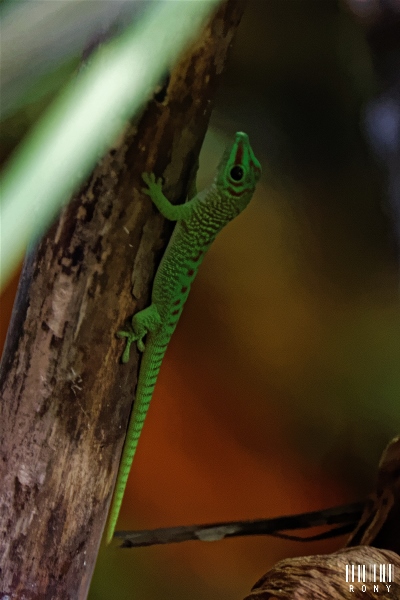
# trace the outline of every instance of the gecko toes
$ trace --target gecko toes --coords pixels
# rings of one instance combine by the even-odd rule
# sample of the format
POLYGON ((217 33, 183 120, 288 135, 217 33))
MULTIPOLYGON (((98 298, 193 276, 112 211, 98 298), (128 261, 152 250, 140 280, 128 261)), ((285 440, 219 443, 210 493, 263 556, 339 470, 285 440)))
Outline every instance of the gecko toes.
POLYGON ((127 346, 121 358, 122 363, 127 364, 129 360, 130 348, 127 344, 127 346))
POLYGON ((142 174, 142 178, 145 183, 150 187, 150 186, 155 184, 156 182, 156 181, 154 173, 150 172, 150 173, 145 172, 142 174))
POLYGON ((118 331, 116 334, 117 337, 121 339, 125 338, 129 338, 131 334, 130 332, 124 331, 118 331))

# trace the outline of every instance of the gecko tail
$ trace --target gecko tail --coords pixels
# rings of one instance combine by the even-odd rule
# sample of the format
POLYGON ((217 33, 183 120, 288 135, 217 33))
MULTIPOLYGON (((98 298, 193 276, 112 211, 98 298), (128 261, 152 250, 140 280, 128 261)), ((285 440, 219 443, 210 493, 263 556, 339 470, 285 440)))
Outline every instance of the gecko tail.
POLYGON ((143 425, 150 401, 152 395, 144 396, 149 399, 145 402, 143 400, 144 397, 138 393, 136 397, 134 408, 131 417, 126 436, 114 492, 107 526, 106 537, 107 546, 110 543, 113 537, 129 475, 130 470, 136 450, 143 425))
POLYGON ((136 437, 130 436, 130 428, 129 426, 126 438, 118 474, 109 515, 106 532, 106 544, 108 545, 112 540, 120 511, 125 490, 131 466, 135 453, 140 433, 136 437))
POLYGON ((139 378, 133 410, 130 419, 124 445, 112 501, 107 524, 105 538, 107 546, 112 540, 120 511, 129 474, 138 443, 153 393, 161 363, 163 358, 163 354, 157 346, 151 347, 147 346, 141 362, 139 378))

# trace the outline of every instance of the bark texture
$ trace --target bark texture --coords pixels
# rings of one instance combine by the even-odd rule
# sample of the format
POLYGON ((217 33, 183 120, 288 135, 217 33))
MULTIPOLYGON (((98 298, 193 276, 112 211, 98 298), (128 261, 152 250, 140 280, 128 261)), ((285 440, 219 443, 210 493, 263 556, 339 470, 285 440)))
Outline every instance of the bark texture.
POLYGON ((248 596, 243 600, 341 600, 345 599, 372 600, 379 598, 387 600, 400 600, 400 584, 391 577, 385 576, 385 582, 380 581, 379 565, 391 565, 392 571, 395 575, 400 567, 400 557, 394 552, 363 546, 347 548, 328 555, 317 555, 293 558, 280 561, 257 582, 248 596), (365 565, 365 581, 358 581, 358 565, 365 565), (374 577, 370 570, 370 565, 376 565, 377 577, 374 577), (346 582, 346 564, 349 570, 346 582), (353 579, 351 565, 355 566, 353 579))
POLYGON ((141 118, 127 127, 124 135, 100 162, 89 180, 64 211, 24 266, 2 364, 0 379, 1 400, 0 411, 0 597, 32 599, 84 599, 87 594, 110 501, 133 399, 137 376, 138 355, 132 352, 128 366, 120 362, 124 342, 114 335, 135 312, 147 304, 155 270, 171 231, 147 197, 140 193, 142 171, 152 171, 165 179, 164 193, 174 202, 183 201, 194 172, 196 161, 208 123, 214 92, 224 64, 227 51, 243 10, 242 0, 227 0, 210 21, 202 35, 167 78, 164 87, 156 92, 141 118))

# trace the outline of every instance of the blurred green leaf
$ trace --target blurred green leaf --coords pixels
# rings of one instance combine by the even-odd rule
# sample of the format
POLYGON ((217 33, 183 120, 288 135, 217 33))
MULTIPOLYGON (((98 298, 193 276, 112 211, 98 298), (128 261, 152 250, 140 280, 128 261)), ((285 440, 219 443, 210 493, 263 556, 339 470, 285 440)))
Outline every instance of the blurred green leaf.
POLYGON ((4 286, 23 255, 26 245, 45 231, 63 204, 79 186, 121 131, 129 118, 140 110, 159 80, 174 63, 183 49, 197 33, 218 0, 179 1, 153 4, 141 20, 128 28, 121 36, 100 48, 88 65, 55 101, 24 141, 7 166, 1 182, 1 259, 0 290, 4 286))
POLYGON ((114 0, 110 2, 88 2, 84 0, 69 0, 57 2, 7 2, 2 5, 0 13, 1 49, 0 75, 2 88, 1 103, 1 114, 3 118, 15 112, 22 105, 32 102, 32 92, 36 95, 41 94, 40 82, 45 81, 47 86, 57 84, 57 76, 54 81, 47 76, 66 63, 70 63, 71 57, 78 58, 87 49, 110 37, 111 32, 115 33, 124 25, 128 25, 133 18, 138 17, 148 3, 143 0, 114 0))

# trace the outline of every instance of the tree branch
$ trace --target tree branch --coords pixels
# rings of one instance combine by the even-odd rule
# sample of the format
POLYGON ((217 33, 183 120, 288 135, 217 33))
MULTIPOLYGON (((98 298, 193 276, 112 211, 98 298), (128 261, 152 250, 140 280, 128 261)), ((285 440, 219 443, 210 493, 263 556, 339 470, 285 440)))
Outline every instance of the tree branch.
POLYGON ((146 305, 155 269, 171 231, 146 196, 140 193, 142 171, 152 171, 165 179, 165 192, 173 202, 184 200, 207 126, 215 89, 223 67, 227 51, 242 13, 242 0, 227 0, 209 23, 200 38, 172 71, 167 86, 149 104, 141 118, 127 127, 124 136, 99 163, 91 177, 25 262, 1 368, 0 461, 1 498, 0 515, 0 594, 29 599, 86 598, 108 509, 135 390, 139 357, 133 353, 129 365, 122 365, 120 360, 123 344, 114 334, 133 313, 146 305))
POLYGON ((255 535, 270 535, 300 541, 310 541, 310 539, 321 539, 321 537, 330 537, 329 532, 308 538, 303 538, 282 534, 281 531, 290 530, 305 529, 310 527, 340 524, 346 524, 347 531, 341 530, 337 535, 351 531, 361 515, 365 503, 355 503, 347 505, 316 511, 294 515, 277 517, 277 518, 224 522, 200 525, 185 526, 138 531, 117 531, 114 536, 124 541, 120 548, 128 548, 182 542, 191 540, 202 541, 216 541, 227 538, 255 535))

